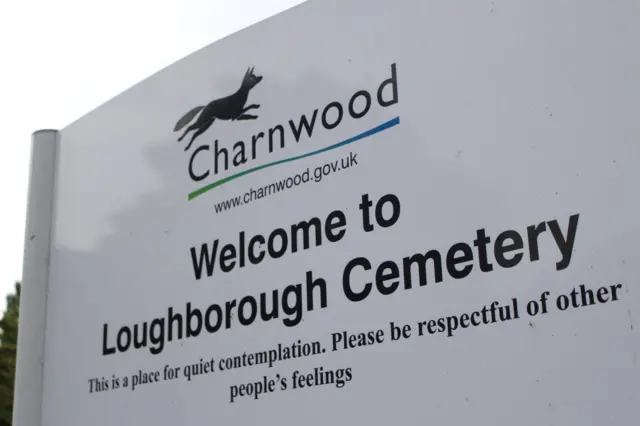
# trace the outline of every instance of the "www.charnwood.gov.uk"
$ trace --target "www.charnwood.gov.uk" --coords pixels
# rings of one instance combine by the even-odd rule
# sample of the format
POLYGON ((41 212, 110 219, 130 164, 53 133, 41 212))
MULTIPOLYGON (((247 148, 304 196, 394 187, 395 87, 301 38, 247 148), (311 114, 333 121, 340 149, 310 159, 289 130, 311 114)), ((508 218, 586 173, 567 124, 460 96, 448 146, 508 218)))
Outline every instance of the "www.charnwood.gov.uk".
POLYGON ((252 188, 244 194, 226 200, 215 204, 215 212, 218 213, 233 209, 267 197, 275 194, 295 187, 305 183, 317 183, 323 180, 323 178, 335 172, 341 171, 357 165, 357 153, 352 152, 337 160, 320 165, 312 169, 308 168, 302 172, 277 181, 257 188, 252 188))

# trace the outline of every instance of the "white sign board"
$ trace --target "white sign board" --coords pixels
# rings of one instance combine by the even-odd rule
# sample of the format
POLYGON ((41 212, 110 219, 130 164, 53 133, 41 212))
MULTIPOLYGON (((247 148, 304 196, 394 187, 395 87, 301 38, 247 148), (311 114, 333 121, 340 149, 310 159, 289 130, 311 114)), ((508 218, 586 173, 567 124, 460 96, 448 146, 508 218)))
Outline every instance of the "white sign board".
POLYGON ((640 420, 640 292, 640 206, 637 186, 640 181, 640 55, 640 8, 633 1, 536 1, 314 0, 294 8, 215 43, 166 68, 61 130, 56 160, 42 392, 42 426, 206 425, 389 425, 638 425, 640 420))

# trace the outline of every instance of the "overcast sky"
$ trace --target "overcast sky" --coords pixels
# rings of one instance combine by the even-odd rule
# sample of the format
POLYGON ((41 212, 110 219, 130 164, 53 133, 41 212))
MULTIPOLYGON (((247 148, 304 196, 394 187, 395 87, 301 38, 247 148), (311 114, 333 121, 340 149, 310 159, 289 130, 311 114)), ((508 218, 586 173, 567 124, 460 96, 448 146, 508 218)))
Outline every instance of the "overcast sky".
POLYGON ((62 0, 22 0, 3 2, 0 10, 0 118, 4 133, 3 154, 0 158, 0 188, 3 202, 0 217, 0 309, 5 310, 4 296, 13 289, 14 282, 21 279, 26 202, 28 181, 31 132, 43 128, 61 128, 153 73, 196 50, 220 38, 304 1, 299 0, 62 0))

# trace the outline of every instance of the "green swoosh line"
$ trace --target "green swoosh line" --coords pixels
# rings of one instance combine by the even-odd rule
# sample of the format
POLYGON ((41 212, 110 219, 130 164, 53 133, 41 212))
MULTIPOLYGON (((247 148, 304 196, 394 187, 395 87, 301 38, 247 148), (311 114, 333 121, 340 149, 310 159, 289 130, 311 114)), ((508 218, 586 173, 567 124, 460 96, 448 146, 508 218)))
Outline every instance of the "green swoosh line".
POLYGON ((202 187, 188 194, 188 199, 191 200, 200 195, 233 180, 251 173, 270 167, 316 155, 357 141, 381 132, 397 125, 400 123, 400 118, 396 117, 375 127, 346 140, 312 152, 305 154, 276 161, 249 169, 224 178, 202 187))

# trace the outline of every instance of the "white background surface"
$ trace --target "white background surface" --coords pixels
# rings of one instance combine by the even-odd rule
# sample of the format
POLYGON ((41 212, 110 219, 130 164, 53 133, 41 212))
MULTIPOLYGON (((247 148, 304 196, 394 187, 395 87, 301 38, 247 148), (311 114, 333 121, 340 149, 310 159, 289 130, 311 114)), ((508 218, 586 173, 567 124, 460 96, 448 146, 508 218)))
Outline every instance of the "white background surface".
POLYGON ((638 417, 638 333, 634 325, 640 306, 636 280, 639 272, 637 179, 640 125, 637 119, 640 63, 632 42, 638 39, 638 6, 632 2, 512 2, 495 7, 491 2, 456 3, 428 1, 326 0, 311 2, 211 46, 166 69, 62 131, 49 302, 44 414, 45 425, 123 425, 221 422, 239 424, 407 424, 515 424, 636 425, 638 417), (399 104, 385 110, 375 105, 365 119, 347 120, 334 131, 321 130, 278 155, 283 158, 317 149, 347 138, 398 115, 401 125, 339 150, 246 176, 189 202, 185 195, 197 187, 188 181, 187 156, 171 131, 176 120, 194 105, 231 92, 249 64, 265 79, 250 94, 261 105, 256 122, 216 123, 194 145, 218 138, 229 144, 335 100, 345 101, 361 87, 373 92, 389 74, 392 61, 398 65, 399 104), (477 228, 485 228, 493 240, 502 230, 515 229, 524 235, 527 226, 556 218, 565 232, 570 214, 581 214, 572 261, 567 270, 555 272, 559 254, 548 231, 541 241, 539 262, 522 264, 484 274, 475 269, 465 280, 446 280, 352 305, 341 293, 341 270, 352 257, 365 256, 375 263, 437 248, 444 251, 459 240, 471 244, 477 228), (161 356, 142 350, 102 357, 102 323, 115 327, 150 320, 190 301, 201 307, 303 281, 307 269, 328 280, 328 308, 305 313, 304 323, 288 330, 277 320, 168 344, 161 356), (452 339, 441 334, 330 354, 330 332, 387 329, 389 321, 411 323, 479 309, 484 305, 517 297, 522 304, 548 290, 555 296, 583 284, 595 288, 622 283, 622 298, 617 302, 533 318, 520 320, 459 331, 452 339), (335 208, 344 210, 349 224, 344 240, 197 282, 193 280, 188 248, 211 240, 233 241, 239 231, 264 233, 315 216, 323 217, 335 208), (329 352, 318 357, 209 375, 190 382, 181 380, 89 395, 88 379, 189 364, 203 357, 227 357, 300 339, 322 341, 329 352), (229 386, 321 365, 327 368, 352 367, 354 379, 341 390, 330 386, 282 392, 228 404, 229 386), (357 150, 360 165, 305 187, 293 189, 226 213, 214 214, 214 203, 357 150), (360 230, 357 206, 363 193, 378 197, 391 192, 402 200, 401 218, 394 227, 365 234, 360 230))

